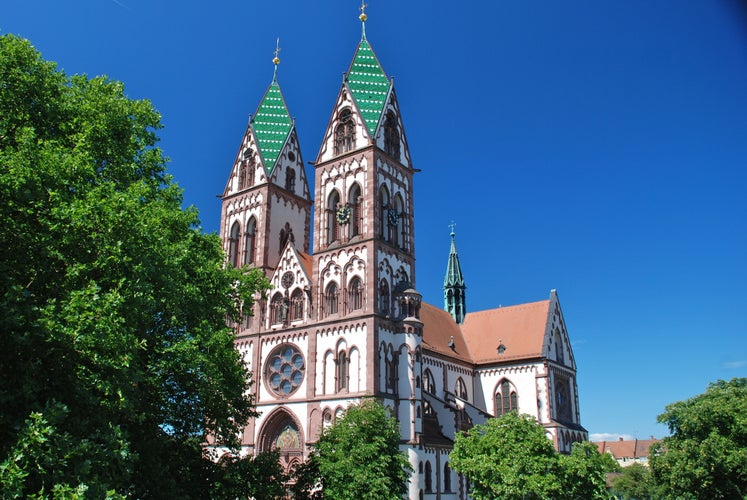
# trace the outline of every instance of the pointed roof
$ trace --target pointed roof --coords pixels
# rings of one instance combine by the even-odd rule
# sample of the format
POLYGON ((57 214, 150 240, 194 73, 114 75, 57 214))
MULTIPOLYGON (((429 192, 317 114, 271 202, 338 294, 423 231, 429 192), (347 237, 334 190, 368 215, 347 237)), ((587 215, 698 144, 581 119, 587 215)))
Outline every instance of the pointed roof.
POLYGON ((271 174, 282 148, 286 141, 291 131, 293 123, 277 81, 274 79, 266 92, 251 122, 257 141, 259 151, 267 176, 271 174))
POLYGON ((391 84, 364 34, 358 46, 346 78, 347 83, 364 121, 370 136, 374 135, 386 102, 391 84))
POLYGON ((444 281, 444 288, 452 287, 456 286, 461 287, 465 287, 464 278, 462 272, 458 255, 455 244, 455 234, 452 230, 451 235, 451 244, 446 273, 444 281))

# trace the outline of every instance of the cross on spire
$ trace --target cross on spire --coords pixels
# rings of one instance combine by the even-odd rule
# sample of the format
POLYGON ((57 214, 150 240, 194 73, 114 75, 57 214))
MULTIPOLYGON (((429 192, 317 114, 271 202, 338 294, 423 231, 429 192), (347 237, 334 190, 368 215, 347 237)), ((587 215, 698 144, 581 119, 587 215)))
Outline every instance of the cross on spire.
POLYGON ((274 57, 272 61, 275 66, 273 78, 273 81, 276 81, 277 68, 280 62, 278 55, 281 50, 279 46, 279 36, 276 40, 276 48, 274 51, 274 57))
POLYGON ((452 219, 452 221, 449 225, 451 232, 452 237, 454 234, 454 228, 456 225, 456 224, 452 219))

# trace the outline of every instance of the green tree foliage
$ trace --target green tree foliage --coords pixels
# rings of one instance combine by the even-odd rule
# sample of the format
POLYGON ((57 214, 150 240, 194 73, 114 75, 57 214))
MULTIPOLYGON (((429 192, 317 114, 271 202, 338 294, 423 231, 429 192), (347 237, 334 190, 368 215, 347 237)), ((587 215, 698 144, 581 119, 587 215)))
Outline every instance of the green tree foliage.
POLYGON ((728 382, 720 380, 709 385, 705 393, 684 401, 675 402, 667 406, 664 413, 658 416, 658 422, 668 425, 671 435, 652 447, 650 464, 654 480, 661 489, 661 498, 692 498, 705 499, 728 498, 747 498, 747 378, 735 378, 728 382))
POLYGON ((127 99, 122 84, 102 77, 66 76, 22 38, 0 35, 0 318, 0 488, 6 498, 75 493, 98 499, 115 493, 135 497, 206 498, 224 470, 205 458, 202 445, 208 435, 220 445, 236 446, 238 430, 255 413, 248 392, 248 375, 233 344, 234 333, 225 324, 226 317, 238 317, 238 306, 267 284, 261 274, 226 269, 218 236, 202 234, 195 209, 181 209, 182 193, 165 171, 165 158, 156 146, 160 117, 148 101, 127 99))
POLYGON ((639 463, 634 463, 629 466, 623 468, 620 472, 612 481, 612 492, 616 495, 624 500, 647 500, 653 498, 659 498, 655 491, 650 469, 646 466, 639 463))
POLYGON ((473 483, 472 494, 474 500, 540 498, 574 498, 581 499, 608 498, 605 483, 605 473, 608 466, 594 446, 588 443, 577 443, 569 456, 559 455, 545 434, 545 429, 530 416, 509 412, 498 418, 488 420, 485 424, 476 426, 465 433, 457 436, 450 459, 452 469, 465 475, 473 483))
POLYGON ((359 404, 350 406, 335 423, 323 431, 314 451, 305 465, 296 469, 298 498, 315 498, 316 486, 322 486, 324 497, 338 500, 377 499, 400 499, 406 493, 411 467, 405 454, 399 450, 400 431, 397 421, 388 415, 388 410, 375 400, 365 400, 359 404))

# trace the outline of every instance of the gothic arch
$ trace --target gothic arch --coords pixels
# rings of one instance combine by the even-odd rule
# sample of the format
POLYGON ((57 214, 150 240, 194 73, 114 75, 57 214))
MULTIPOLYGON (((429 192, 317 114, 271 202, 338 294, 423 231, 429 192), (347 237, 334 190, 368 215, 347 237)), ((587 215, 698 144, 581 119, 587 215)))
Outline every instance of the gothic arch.
POLYGON ((379 194, 378 198, 379 209, 380 239, 385 240, 389 239, 388 223, 387 212, 390 207, 390 200, 389 191, 386 185, 382 184, 379 189, 379 194))
POLYGON ((238 259, 239 251, 239 238, 241 230, 240 222, 236 221, 232 224, 229 235, 228 254, 229 265, 233 267, 238 267, 239 263, 238 259))
POLYGON ((329 194, 327 198, 326 216, 327 222, 327 238, 326 243, 328 245, 339 239, 339 225, 337 221, 337 209, 340 202, 340 197, 339 192, 334 188, 329 194))
POLYGON ((500 416, 509 411, 518 411, 518 394, 516 389, 512 382, 506 378, 502 378, 497 384, 494 390, 494 416, 496 417, 500 416))
POLYGON ((254 263, 256 252, 256 232, 257 222, 255 217, 251 216, 248 220, 244 236, 244 265, 250 265, 254 263))
POLYGON ((354 149, 355 143, 355 123, 350 107, 344 107, 337 115, 338 124, 335 128, 334 137, 334 154, 339 155, 354 149))
POLYGON ((284 453, 288 452, 293 453, 297 452, 298 456, 302 456, 305 441, 303 435, 303 429, 295 415, 284 407, 280 407, 270 414, 264 422, 260 431, 258 440, 260 451, 269 451, 275 449, 279 449, 284 453))
POLYGON ((362 211, 361 207, 363 200, 361 194, 361 189, 359 184, 355 182, 349 191, 348 200, 348 204, 350 208, 350 219, 348 224, 349 228, 348 238, 353 238, 361 233, 362 219, 362 211))

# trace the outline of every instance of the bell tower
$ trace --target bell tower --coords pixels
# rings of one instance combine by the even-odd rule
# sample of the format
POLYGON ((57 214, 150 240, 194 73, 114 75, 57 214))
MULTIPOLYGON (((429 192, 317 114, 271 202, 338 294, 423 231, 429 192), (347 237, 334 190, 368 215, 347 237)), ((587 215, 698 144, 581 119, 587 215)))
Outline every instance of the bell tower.
MULTIPOLYGON (((277 79, 277 69, 280 62, 278 46, 275 51, 273 79, 245 130, 222 197, 221 234, 229 265, 236 267, 244 266, 261 268, 268 277, 278 265, 281 253, 290 241, 300 248, 308 249, 310 242, 311 209, 312 203, 294 122, 289 113, 277 79)), ((264 312, 259 303, 255 307, 255 317, 261 318, 264 312)), ((255 327, 263 321, 253 321, 255 327)))

